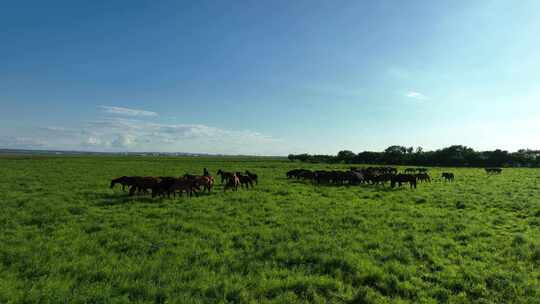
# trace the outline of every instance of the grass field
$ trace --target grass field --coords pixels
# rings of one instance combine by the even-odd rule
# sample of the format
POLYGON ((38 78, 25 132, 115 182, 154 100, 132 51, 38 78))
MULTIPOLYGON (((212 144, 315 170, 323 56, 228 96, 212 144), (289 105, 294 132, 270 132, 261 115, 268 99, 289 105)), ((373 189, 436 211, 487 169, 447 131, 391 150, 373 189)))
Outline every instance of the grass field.
POLYGON ((448 169, 456 174, 456 183, 439 182, 440 168, 430 170, 435 179, 431 185, 421 184, 417 190, 384 188, 372 186, 317 187, 285 178, 285 171, 294 168, 335 168, 340 166, 300 164, 277 159, 245 158, 55 157, 2 157, 0 163, 0 303, 406 303, 540 303, 540 171, 531 169, 506 169, 502 175, 489 177, 480 169, 448 169), (109 179, 122 175, 180 175, 186 172, 201 173, 204 166, 214 173, 220 168, 233 171, 248 169, 259 174, 261 181, 254 190, 224 193, 219 185, 212 194, 190 199, 152 199, 148 196, 130 198, 119 189, 109 190, 109 179))

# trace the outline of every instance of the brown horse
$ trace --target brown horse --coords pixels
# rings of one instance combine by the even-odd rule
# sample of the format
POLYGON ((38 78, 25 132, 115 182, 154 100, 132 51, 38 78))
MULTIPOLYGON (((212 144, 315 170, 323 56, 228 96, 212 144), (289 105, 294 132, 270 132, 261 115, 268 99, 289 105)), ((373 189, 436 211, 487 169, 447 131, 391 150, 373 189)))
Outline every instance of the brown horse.
POLYGON ((155 177, 135 177, 134 182, 129 191, 130 196, 134 195, 136 191, 139 193, 144 192, 142 193, 147 193, 147 191, 152 189, 156 187, 160 181, 160 179, 155 177))
POLYGON ((227 182, 224 187, 224 192, 226 192, 226 190, 231 189, 234 191, 237 191, 240 184, 240 179, 233 173, 231 177, 229 178, 228 178, 227 182))
POLYGON ((242 175, 239 171, 234 174, 238 177, 240 184, 241 187, 246 187, 244 188, 249 189, 251 185, 252 189, 253 187, 253 181, 250 177, 246 175, 242 175))
POLYGON ((217 176, 218 174, 221 178, 221 184, 226 183, 227 183, 230 178, 235 174, 231 172, 226 172, 219 169, 217 172, 217 176))
POLYGON ((158 195, 160 196, 164 196, 166 195, 169 199, 171 192, 174 196, 175 194, 176 193, 169 191, 169 190, 172 185, 176 182, 177 178, 173 177, 159 177, 159 181, 152 189, 152 197, 154 197, 158 195))
POLYGON ((189 198, 190 197, 194 194, 198 197, 198 192, 196 191, 200 190, 199 186, 197 185, 195 181, 187 178, 179 178, 169 187, 168 192, 174 193, 173 194, 175 195, 178 191, 181 197, 184 191, 185 191, 189 198))
POLYGON ((208 175, 198 176, 187 174, 183 177, 192 181, 200 187, 202 186, 204 191, 205 189, 209 194, 212 190, 213 185, 214 187, 214 179, 212 176, 208 175))

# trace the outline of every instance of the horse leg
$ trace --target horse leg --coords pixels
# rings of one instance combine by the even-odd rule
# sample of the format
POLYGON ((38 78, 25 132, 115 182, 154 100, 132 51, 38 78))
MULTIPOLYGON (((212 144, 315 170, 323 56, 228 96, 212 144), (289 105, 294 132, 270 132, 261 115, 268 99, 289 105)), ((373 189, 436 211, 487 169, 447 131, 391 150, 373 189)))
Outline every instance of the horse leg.
POLYGON ((129 191, 129 196, 133 196, 135 192, 136 188, 136 186, 132 186, 129 191))

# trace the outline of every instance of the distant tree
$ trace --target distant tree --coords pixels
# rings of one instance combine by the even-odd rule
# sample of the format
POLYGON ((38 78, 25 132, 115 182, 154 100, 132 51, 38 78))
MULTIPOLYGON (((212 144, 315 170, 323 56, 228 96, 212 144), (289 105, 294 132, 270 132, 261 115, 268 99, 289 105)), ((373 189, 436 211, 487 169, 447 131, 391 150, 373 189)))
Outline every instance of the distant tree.
POLYGON ((488 151, 478 152, 469 147, 461 145, 455 145, 434 151, 425 151, 420 147, 415 148, 393 145, 384 150, 384 152, 376 152, 366 151, 356 154, 348 150, 339 151, 336 156, 330 155, 310 155, 305 153, 296 155, 291 154, 287 157, 290 161, 299 160, 303 162, 324 163, 335 163, 337 162, 373 164, 415 165, 430 166, 436 165, 441 166, 474 166, 478 167, 491 166, 515 166, 540 167, 540 150, 534 150, 522 149, 512 153, 498 149, 493 151, 488 151))
POLYGON ((384 152, 383 159, 385 163, 390 164, 396 164, 403 163, 404 159, 404 156, 407 152, 407 148, 403 146, 394 145, 387 148, 384 152))
POLYGON ((342 150, 344 151, 339 151, 337 155, 337 159, 335 159, 339 162, 351 163, 354 158, 357 155, 353 152, 348 150, 342 150))
POLYGON ((300 154, 296 156, 296 159, 298 159, 303 162, 305 162, 309 160, 310 160, 311 156, 309 154, 305 153, 304 154, 300 154))
POLYGON ((400 155, 404 154, 407 152, 407 148, 403 146, 395 145, 389 147, 383 151, 387 154, 400 155))

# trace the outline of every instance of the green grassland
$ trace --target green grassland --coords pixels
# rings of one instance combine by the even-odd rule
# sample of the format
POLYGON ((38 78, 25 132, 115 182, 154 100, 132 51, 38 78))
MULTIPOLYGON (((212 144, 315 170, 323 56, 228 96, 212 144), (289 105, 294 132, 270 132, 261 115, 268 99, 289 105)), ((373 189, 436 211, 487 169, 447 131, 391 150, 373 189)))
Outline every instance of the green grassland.
POLYGON ((0 165, 0 303, 387 303, 540 303, 540 171, 532 169, 505 169, 502 175, 489 177, 481 169, 447 169, 457 174, 454 184, 441 182, 438 177, 442 169, 432 168, 433 183, 419 185, 417 190, 370 186, 319 186, 285 179, 285 171, 294 168, 347 168, 343 165, 320 165, 293 163, 281 159, 245 158, 60 157, 1 157, 0 165), (220 168, 231 171, 248 169, 259 174, 261 180, 254 190, 223 193, 219 182, 214 193, 196 198, 152 199, 148 196, 130 198, 120 188, 109 190, 109 179, 122 175, 177 176, 187 172, 201 173, 204 166, 214 173, 220 168))

